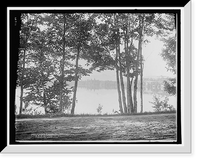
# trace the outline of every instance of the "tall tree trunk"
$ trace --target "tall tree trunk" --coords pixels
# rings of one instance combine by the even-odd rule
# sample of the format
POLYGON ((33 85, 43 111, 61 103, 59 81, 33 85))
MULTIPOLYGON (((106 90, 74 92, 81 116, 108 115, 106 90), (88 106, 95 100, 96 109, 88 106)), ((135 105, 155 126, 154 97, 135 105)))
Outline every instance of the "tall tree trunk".
POLYGON ((23 89, 24 91, 23 84, 24 76, 25 64, 26 50, 25 48, 23 52, 23 56, 22 71, 22 76, 21 81, 20 85, 21 83, 20 87, 21 91, 20 97, 20 101, 19 114, 21 115, 22 114, 23 104, 23 89))
MULTIPOLYGON (((43 68, 45 68, 44 64, 45 60, 45 57, 44 52, 42 47, 40 51, 41 52, 40 55, 39 66, 41 73, 41 79, 42 77, 41 81, 43 92, 43 99, 44 111, 46 115, 47 113, 47 104, 48 104, 46 96, 45 83, 45 79, 46 77, 44 73, 45 69, 43 68)), ((44 44, 41 45, 44 46, 44 44)), ((47 75, 48 77, 48 74, 47 75)))
POLYGON ((62 40, 63 42, 63 48, 62 46, 63 51, 62 55, 61 68, 61 73, 60 88, 60 107, 59 111, 62 112, 63 112, 63 100, 62 102, 63 98, 63 90, 64 86, 63 88, 64 84, 64 70, 65 56, 65 34, 66 30, 65 27, 66 21, 65 14, 63 14, 63 21, 64 25, 63 32, 63 36, 62 40))
POLYGON ((44 91, 43 93, 43 97, 44 109, 46 115, 47 113, 47 106, 46 93, 44 87, 43 90, 44 91))
MULTIPOLYGON (((137 88, 138 78, 138 74, 136 74, 134 82, 134 88, 133 95, 134 109, 134 113, 137 113, 137 88)), ((136 69, 137 71, 137 68, 136 69)))
MULTIPOLYGON (((26 35, 25 38, 25 46, 24 44, 25 48, 24 46, 23 56, 22 69, 22 76, 21 81, 20 85, 21 83, 20 90, 21 88, 20 101, 19 114, 21 115, 22 114, 23 106, 23 90, 24 92, 23 84, 24 78, 25 64, 26 50, 28 39, 28 35, 26 35)), ((26 17, 28 21, 28 14, 26 17)))
MULTIPOLYGON (((44 79, 45 80, 44 68, 43 63, 44 60, 42 59, 40 63, 40 68, 42 79, 42 84, 43 94, 43 98, 44 110, 45 114, 49 113, 47 111, 47 104, 48 104, 46 96, 45 83, 44 79)), ((44 58, 44 55, 42 49, 41 52, 41 57, 44 58)))
POLYGON ((140 38, 139 37, 138 48, 137 54, 136 69, 136 74, 134 82, 134 94, 133 92, 134 98, 133 96, 134 104, 134 113, 137 113, 137 95, 138 81, 139 69, 138 68, 140 65, 139 61, 140 63, 140 49, 141 43, 142 43, 140 38))
POLYGON ((116 47, 116 60, 115 58, 116 66, 116 75, 117 83, 118 97, 120 112, 122 115, 123 113, 122 101, 121 94, 120 83, 119 76, 119 72, 118 68, 119 70, 118 65, 118 58, 119 52, 118 54, 117 45, 116 47))
MULTIPOLYGON (((140 67, 141 71, 140 76, 140 91, 141 105, 141 111, 139 112, 143 113, 143 68, 142 53, 142 44, 141 42, 140 49, 140 67)), ((141 37, 141 41, 142 43, 142 39, 141 37)))
POLYGON ((122 71, 121 57, 120 54, 120 44, 118 47, 119 53, 118 51, 119 55, 119 69, 120 81, 121 85, 122 97, 123 107, 124 109, 124 113, 127 113, 127 109, 126 100, 125 91, 123 78, 122 71))
POLYGON ((74 88, 73 92, 74 90, 73 96, 72 105, 71 114, 74 115, 76 100, 76 95, 78 83, 78 64, 80 51, 80 47, 78 47, 77 52, 76 60, 75 69, 75 79, 74 88))
MULTIPOLYGON (((141 97, 141 113, 143 113, 143 64, 142 64, 142 60, 141 60, 141 75, 140 75, 141 77, 140 78, 141 81, 140 81, 141 83, 140 97, 141 97)), ((141 55, 142 56, 142 55, 141 55)), ((141 59, 142 59, 142 58, 141 59)))
POLYGON ((140 79, 141 87, 140 85, 141 91, 140 89, 141 104, 141 114, 143 111, 143 64, 142 49, 143 35, 144 21, 144 15, 142 15, 141 22, 142 26, 141 24, 140 37, 140 71, 141 69, 140 79))
MULTIPOLYGON (((118 68, 119 73, 116 75, 119 75, 119 85, 120 83, 119 88, 121 84, 121 91, 120 95, 121 94, 120 96, 123 104, 122 109, 123 113, 125 113, 126 115, 127 111, 126 99, 125 92, 124 83, 123 79, 122 70, 121 58, 120 53, 120 41, 121 43, 120 39, 122 38, 120 38, 119 27, 117 30, 117 36, 118 38, 116 42, 116 54, 118 55, 119 69, 118 68)), ((115 15, 114 17, 114 23, 115 21, 115 15)), ((121 105, 121 102, 120 103, 121 105)))
POLYGON ((20 103, 19 114, 21 115, 22 114, 23 104, 23 86, 22 84, 20 88, 21 90, 20 99, 20 103))
MULTIPOLYGON (((118 97, 120 112, 121 114, 125 113, 123 111, 122 101, 121 92, 120 84, 119 71, 119 65, 118 67, 119 58, 120 50, 118 49, 120 45, 119 29, 115 30, 117 31, 117 35, 116 35, 117 37, 115 41, 116 41, 115 43, 116 57, 115 61, 116 65, 115 64, 116 68, 116 77, 117 83, 118 97)), ((116 26, 116 14, 114 14, 114 26, 116 26)))
MULTIPOLYGON (((129 73, 128 75, 129 71, 127 74, 127 101, 128 109, 128 113, 132 113, 132 105, 133 107, 132 103, 132 99, 131 95, 132 97, 131 93, 130 80, 129 73)), ((129 68, 126 69, 129 70, 129 68)))
POLYGON ((133 113, 133 107, 132 96, 131 91, 130 76, 130 58, 128 50, 128 40, 125 40, 125 47, 126 59, 127 73, 127 99, 128 113, 133 113))
MULTIPOLYGON (((144 19, 142 16, 142 20, 141 18, 139 22, 140 26, 139 36, 138 49, 137 54, 136 69, 136 74, 134 84, 134 112, 137 113, 137 89, 139 71, 138 67, 140 66, 140 68, 142 68, 142 64, 139 62, 141 61, 140 57, 142 57, 142 33, 144 24, 143 23, 144 19)), ((141 95, 140 93, 141 99, 141 109, 143 112, 143 90, 141 90, 141 95)), ((140 69, 141 77, 141 79, 142 80, 143 80, 143 76, 142 69, 140 69)), ((141 85, 141 89, 142 88, 144 87, 141 85)), ((143 83, 142 81, 141 82, 141 83, 142 85, 143 83)))

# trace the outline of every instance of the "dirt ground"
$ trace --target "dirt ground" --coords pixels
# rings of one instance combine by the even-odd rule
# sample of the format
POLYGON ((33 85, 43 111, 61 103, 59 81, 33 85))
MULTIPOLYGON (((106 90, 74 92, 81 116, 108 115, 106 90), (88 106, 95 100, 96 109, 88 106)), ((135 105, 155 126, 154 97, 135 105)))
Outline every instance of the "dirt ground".
POLYGON ((133 141, 139 140, 150 141, 160 140, 169 141, 176 141, 176 114, 156 114, 152 115, 118 116, 88 116, 66 117, 52 118, 48 118, 16 119, 16 141, 133 141))

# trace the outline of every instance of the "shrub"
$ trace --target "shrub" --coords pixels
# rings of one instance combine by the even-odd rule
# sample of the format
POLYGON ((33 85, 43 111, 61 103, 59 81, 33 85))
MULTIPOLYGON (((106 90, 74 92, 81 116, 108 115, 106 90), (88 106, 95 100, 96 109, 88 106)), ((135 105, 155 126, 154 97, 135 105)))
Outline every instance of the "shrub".
POLYGON ((103 113, 102 112, 103 107, 100 103, 97 108, 97 113, 99 114, 103 113))
POLYGON ((149 102, 154 105, 151 107, 153 107, 155 112, 168 111, 175 111, 175 107, 174 109, 173 105, 171 105, 167 102, 169 102, 169 98, 167 97, 164 98, 164 100, 161 100, 161 97, 154 95, 153 98, 153 102, 149 102))

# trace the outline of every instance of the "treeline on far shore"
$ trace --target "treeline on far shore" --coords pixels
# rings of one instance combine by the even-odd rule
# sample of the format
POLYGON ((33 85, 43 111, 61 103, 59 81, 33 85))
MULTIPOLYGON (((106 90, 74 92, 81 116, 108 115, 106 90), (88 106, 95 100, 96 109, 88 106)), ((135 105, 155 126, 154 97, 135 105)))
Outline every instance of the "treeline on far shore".
MULTIPOLYGON (((115 81, 111 81, 107 80, 103 81, 104 80, 89 79, 91 80, 85 80, 79 81, 79 83, 78 87, 83 88, 85 88, 91 90, 108 89, 117 89, 117 82, 115 81)), ((162 78, 154 79, 148 78, 144 78, 143 83, 143 89, 144 93, 159 93, 164 94, 167 92, 165 91, 164 90, 164 79, 162 78)), ((138 89, 138 91, 140 91, 140 87, 138 89)), ((138 86, 140 86, 141 85, 139 83, 138 86)), ((126 82, 125 85, 126 87, 126 82)), ((140 83, 140 81, 138 82, 140 83)))

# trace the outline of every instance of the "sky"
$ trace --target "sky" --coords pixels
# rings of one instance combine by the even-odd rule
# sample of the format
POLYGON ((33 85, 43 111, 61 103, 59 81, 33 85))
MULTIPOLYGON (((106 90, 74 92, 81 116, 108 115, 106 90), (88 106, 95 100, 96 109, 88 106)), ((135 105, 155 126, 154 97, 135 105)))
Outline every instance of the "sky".
MULTIPOLYGON (((151 42, 147 43, 149 44, 143 45, 143 55, 145 60, 144 63, 144 67, 143 76, 146 77, 156 77, 161 76, 170 77, 174 77, 174 74, 173 76, 172 72, 167 71, 166 67, 166 63, 163 59, 160 54, 162 51, 163 46, 163 42, 157 39, 155 38, 157 37, 152 37, 147 39, 151 42)), ((105 70, 107 71, 98 72, 94 71, 90 76, 86 76, 81 79, 84 80, 88 80, 92 79, 101 80, 111 80, 115 81, 116 80, 115 75, 115 71, 113 70, 105 70)))

